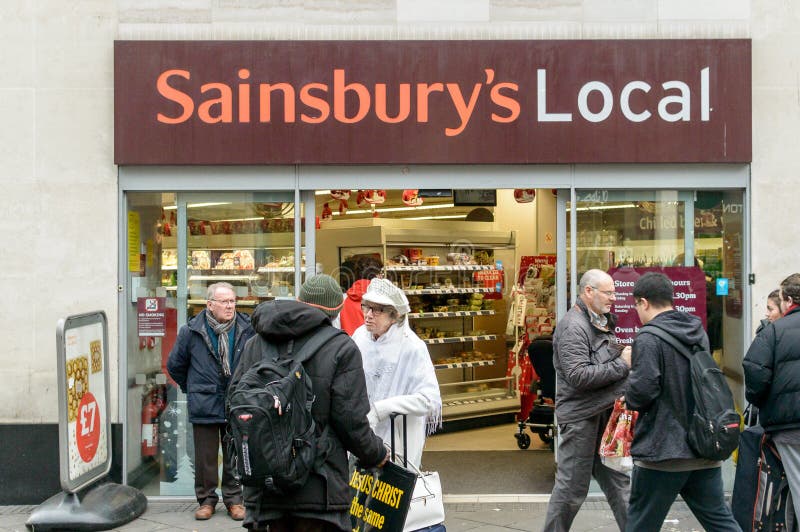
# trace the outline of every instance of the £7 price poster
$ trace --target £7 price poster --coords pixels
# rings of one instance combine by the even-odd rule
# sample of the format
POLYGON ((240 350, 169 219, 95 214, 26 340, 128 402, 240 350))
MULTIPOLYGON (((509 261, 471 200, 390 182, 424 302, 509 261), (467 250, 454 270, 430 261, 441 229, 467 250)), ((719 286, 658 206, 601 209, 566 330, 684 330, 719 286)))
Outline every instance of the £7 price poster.
POLYGON ((73 480, 106 462, 107 458, 107 446, 106 421, 108 413, 105 391, 105 373, 102 368, 104 361, 103 328, 100 322, 70 329, 65 333, 67 406, 68 428, 68 441, 69 479, 73 480))

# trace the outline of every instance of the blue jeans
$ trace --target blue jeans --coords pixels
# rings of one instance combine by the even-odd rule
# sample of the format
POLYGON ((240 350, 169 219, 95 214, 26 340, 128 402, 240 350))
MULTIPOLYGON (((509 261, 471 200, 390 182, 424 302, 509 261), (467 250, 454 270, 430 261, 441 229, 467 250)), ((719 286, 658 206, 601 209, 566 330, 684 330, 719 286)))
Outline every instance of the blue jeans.
POLYGON ((635 532, 660 531, 669 510, 679 493, 694 515, 706 530, 718 532, 742 532, 724 498, 721 467, 679 472, 666 472, 634 466, 632 477, 626 532, 635 532))

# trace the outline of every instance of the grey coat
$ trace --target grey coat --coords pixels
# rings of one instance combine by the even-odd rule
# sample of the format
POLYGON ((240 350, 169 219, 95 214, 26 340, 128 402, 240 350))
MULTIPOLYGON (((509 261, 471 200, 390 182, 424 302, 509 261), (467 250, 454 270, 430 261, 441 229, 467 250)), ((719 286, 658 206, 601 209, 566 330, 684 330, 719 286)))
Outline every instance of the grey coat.
POLYGON ((554 335, 554 351, 553 360, 556 372, 557 383, 556 400, 556 414, 558 423, 568 423, 592 417, 613 406, 614 400, 624 394, 626 381, 629 371, 628 366, 620 356, 621 350, 615 339, 613 331, 615 320, 613 315, 608 314, 609 324, 609 331, 602 330, 591 323, 587 307, 580 299, 557 326, 554 335))

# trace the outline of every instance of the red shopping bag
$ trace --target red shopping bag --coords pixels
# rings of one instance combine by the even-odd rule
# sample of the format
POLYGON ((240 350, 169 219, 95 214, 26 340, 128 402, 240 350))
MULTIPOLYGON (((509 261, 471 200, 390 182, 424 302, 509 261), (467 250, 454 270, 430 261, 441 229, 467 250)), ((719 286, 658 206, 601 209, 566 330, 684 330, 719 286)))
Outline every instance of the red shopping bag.
POLYGON ((628 473, 632 470, 633 464, 630 452, 633 436, 634 425, 639 412, 625 409, 624 396, 615 401, 613 411, 605 429, 598 452, 604 465, 616 470, 628 473))

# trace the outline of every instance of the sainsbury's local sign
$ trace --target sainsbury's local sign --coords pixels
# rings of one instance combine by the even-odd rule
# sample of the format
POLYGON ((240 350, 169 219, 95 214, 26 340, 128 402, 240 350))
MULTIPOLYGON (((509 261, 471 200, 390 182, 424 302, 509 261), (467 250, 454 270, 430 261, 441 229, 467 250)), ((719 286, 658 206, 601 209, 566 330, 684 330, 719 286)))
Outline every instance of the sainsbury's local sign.
POLYGON ((286 42, 118 41, 115 45, 115 161, 119 164, 294 164, 447 163, 742 162, 751 160, 750 40, 649 40, 643 41, 301 41, 286 42))

